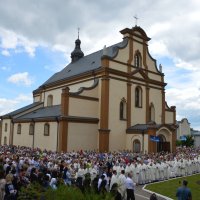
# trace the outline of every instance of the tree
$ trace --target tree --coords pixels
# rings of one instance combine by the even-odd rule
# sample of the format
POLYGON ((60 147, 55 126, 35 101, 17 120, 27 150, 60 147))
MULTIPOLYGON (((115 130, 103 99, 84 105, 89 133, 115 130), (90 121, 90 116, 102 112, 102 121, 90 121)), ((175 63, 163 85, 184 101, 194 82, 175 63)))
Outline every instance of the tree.
POLYGON ((182 146, 190 147, 194 145, 194 141, 193 136, 189 135, 188 136, 187 134, 186 139, 185 141, 180 141, 182 142, 182 146))

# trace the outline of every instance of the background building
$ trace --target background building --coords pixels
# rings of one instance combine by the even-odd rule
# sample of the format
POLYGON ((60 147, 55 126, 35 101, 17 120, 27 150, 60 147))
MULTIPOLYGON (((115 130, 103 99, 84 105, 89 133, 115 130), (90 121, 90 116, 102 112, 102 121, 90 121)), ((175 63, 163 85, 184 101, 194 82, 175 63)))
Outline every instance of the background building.
POLYGON ((194 140, 194 147, 196 147, 196 148, 200 147, 200 131, 192 129, 191 130, 191 135, 193 136, 194 140))
POLYGON ((177 140, 180 140, 181 135, 182 136, 186 136, 191 135, 191 131, 190 124, 188 121, 188 119, 184 118, 180 121, 177 121, 177 140))
POLYGON ((161 65, 157 68, 156 60, 152 58, 148 50, 148 42, 150 39, 141 27, 136 26, 130 29, 126 28, 119 32, 123 35, 123 41, 109 47, 105 47, 101 50, 85 56, 80 47, 81 43, 79 37, 75 42, 75 48, 71 55, 72 61, 65 68, 51 77, 42 85, 33 91, 33 103, 25 107, 2 116, 2 137, 1 144, 10 144, 27 146, 60 151, 68 151, 84 149, 108 151, 127 149, 136 152, 155 152, 163 150, 168 151, 174 151, 176 139, 176 111, 175 106, 169 107, 165 101, 165 87, 164 76, 161 65))

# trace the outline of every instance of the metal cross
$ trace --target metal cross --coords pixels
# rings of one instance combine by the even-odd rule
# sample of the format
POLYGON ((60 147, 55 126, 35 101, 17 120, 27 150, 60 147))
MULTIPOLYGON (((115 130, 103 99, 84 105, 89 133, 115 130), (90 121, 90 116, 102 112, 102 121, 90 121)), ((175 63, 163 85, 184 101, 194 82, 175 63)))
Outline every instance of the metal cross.
POLYGON ((79 34, 80 28, 78 26, 78 40, 79 38, 79 34))
POLYGON ((137 26, 137 21, 139 18, 138 19, 137 15, 134 16, 135 20, 135 26, 137 26))

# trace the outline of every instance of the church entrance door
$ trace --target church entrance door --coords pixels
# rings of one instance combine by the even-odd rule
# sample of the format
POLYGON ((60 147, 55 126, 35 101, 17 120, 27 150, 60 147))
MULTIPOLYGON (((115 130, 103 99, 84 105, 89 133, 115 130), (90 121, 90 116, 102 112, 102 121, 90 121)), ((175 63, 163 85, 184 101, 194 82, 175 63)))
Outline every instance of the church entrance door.
POLYGON ((161 134, 157 136, 159 137, 159 142, 157 144, 157 152, 165 151, 166 153, 166 151, 170 152, 170 142, 167 142, 165 136, 161 134))
POLYGON ((138 153, 142 150, 141 149, 140 141, 137 139, 133 141, 133 151, 134 153, 138 153))

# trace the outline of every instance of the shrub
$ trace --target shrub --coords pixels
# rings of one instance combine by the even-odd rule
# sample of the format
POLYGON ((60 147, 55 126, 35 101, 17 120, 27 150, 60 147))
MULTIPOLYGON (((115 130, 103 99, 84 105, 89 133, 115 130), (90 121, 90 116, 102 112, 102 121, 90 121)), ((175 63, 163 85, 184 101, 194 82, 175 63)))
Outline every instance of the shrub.
POLYGON ((57 186, 59 187, 55 190, 49 188, 45 190, 41 185, 37 184, 31 184, 26 188, 21 188, 18 199, 21 200, 67 200, 65 199, 74 200, 112 200, 113 198, 110 193, 102 194, 98 194, 93 191, 86 191, 83 193, 82 194, 81 190, 76 187, 63 185, 57 186))

